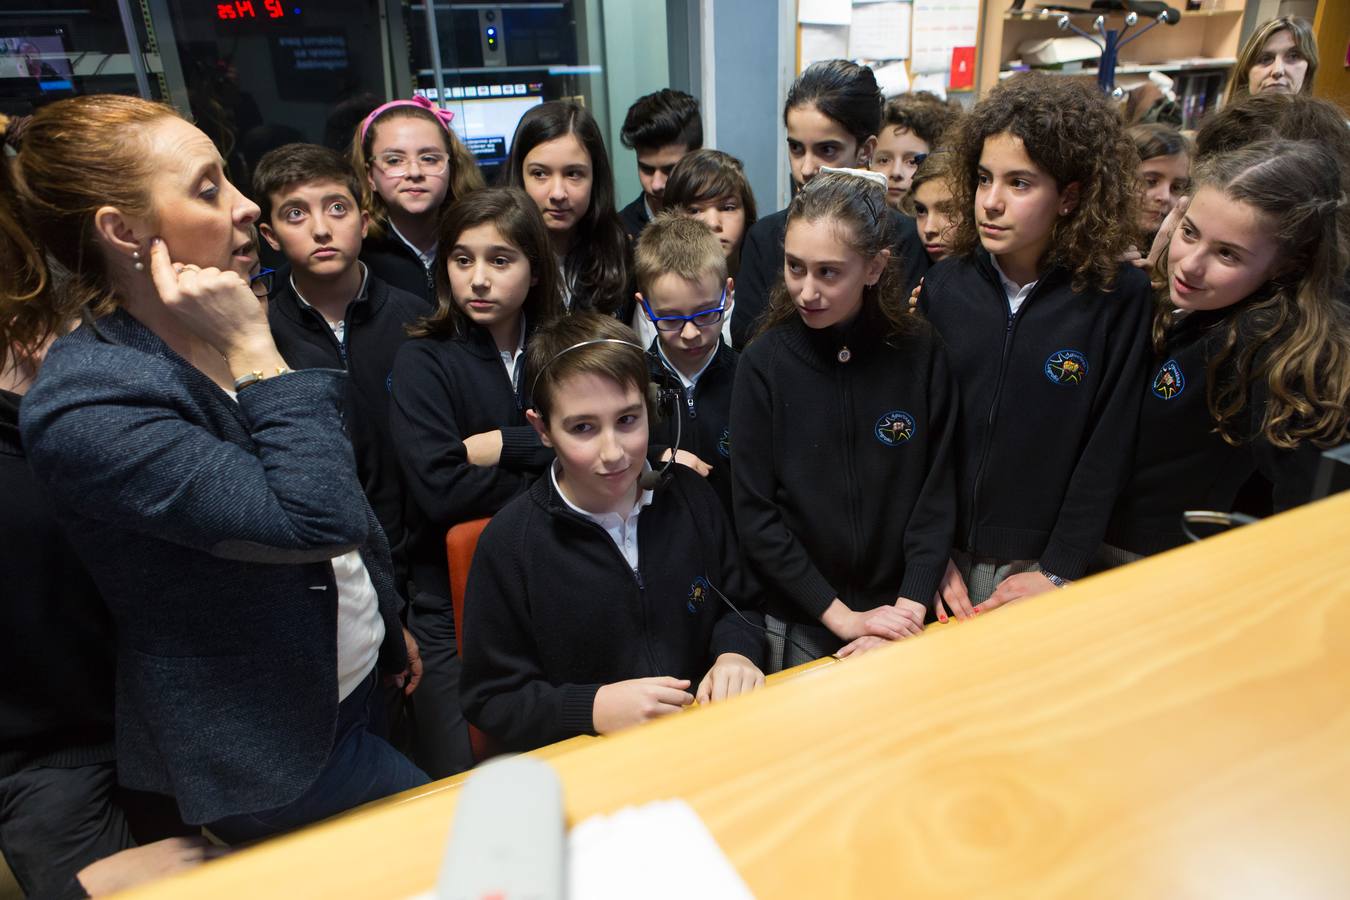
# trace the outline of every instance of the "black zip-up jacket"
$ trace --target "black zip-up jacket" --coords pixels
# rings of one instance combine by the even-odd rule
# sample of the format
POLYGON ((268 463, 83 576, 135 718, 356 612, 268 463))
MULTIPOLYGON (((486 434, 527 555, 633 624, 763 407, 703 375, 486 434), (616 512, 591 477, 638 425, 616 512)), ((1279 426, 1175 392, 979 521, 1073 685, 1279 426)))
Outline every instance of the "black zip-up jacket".
POLYGON ((1038 560, 1044 570, 1066 579, 1081 578, 1100 543, 1113 507, 1128 475, 1142 397, 1137 389, 1147 370, 1151 295, 1146 273, 1130 264, 1120 265, 1114 291, 1072 291, 1069 272, 1054 268, 1043 275, 1016 315, 1011 315, 1007 297, 988 253, 981 247, 970 257, 943 261, 926 275, 919 305, 942 336, 960 386, 963 405, 957 442, 959 517, 957 545, 977 556, 1008 560, 1038 560))
POLYGON ((494 516, 478 543, 466 590, 461 698, 467 719, 509 749, 522 751, 593 731, 594 698, 601 685, 637 678, 663 676, 690 679, 692 692, 721 653, 740 653, 762 668, 766 651, 757 594, 740 569, 734 533, 713 492, 694 471, 674 465, 673 474, 637 519, 639 567, 634 571, 603 527, 567 507, 546 474, 494 516), (744 620, 719 599, 715 587, 741 610, 744 620))
POLYGON ((390 285, 420 298, 424 305, 422 314, 427 314, 437 307, 433 273, 434 267, 428 269, 410 247, 386 226, 382 237, 368 236, 363 243, 360 259, 367 265, 371 273, 390 285))
POLYGON ((426 313, 420 299, 383 282, 372 272, 368 272, 364 293, 349 304, 345 314, 344 340, 340 343, 318 310, 303 304, 288 280, 277 287, 268 307, 269 324, 278 350, 292 369, 319 368, 343 369, 348 372, 344 425, 353 446, 362 487, 389 540, 398 589, 403 592, 407 585, 406 504, 404 484, 388 428, 390 383, 395 355, 407 338, 405 328, 426 313))
MULTIPOLYGON (((719 497, 729 518, 733 515, 731 493, 730 462, 730 419, 737 353, 723 341, 692 390, 686 390, 678 372, 662 358, 658 350, 660 338, 656 337, 648 350, 648 360, 653 382, 676 393, 681 417, 680 448, 694 454, 712 467, 707 479, 719 497)), ((664 448, 673 446, 676 438, 676 422, 671 418, 652 425, 651 444, 664 448)))
POLYGON ((650 220, 646 211, 645 194, 640 193, 636 199, 620 209, 618 213, 626 233, 632 242, 636 242, 650 220))
POLYGON ((525 419, 527 386, 522 375, 518 390, 513 387, 490 334, 482 327, 472 326, 464 336, 417 338, 406 343, 395 359, 390 424, 410 499, 409 550, 413 580, 418 591, 446 600, 450 597, 444 538, 448 529, 455 524, 493 515, 525 489, 531 479, 554 457, 525 419), (490 467, 470 465, 463 439, 493 429, 502 431, 503 443, 499 465, 490 467))
POLYGON ((1209 361, 1224 340, 1228 310, 1191 313, 1175 324, 1168 335, 1165 353, 1155 358, 1144 382, 1134 386, 1143 396, 1139 430, 1130 479, 1119 497, 1106 534, 1106 543, 1146 556, 1187 543, 1182 527, 1182 513, 1187 510, 1231 511, 1237 494, 1253 472, 1259 471, 1273 484, 1276 513, 1310 501, 1321 454, 1307 441, 1290 450, 1276 448, 1260 435, 1267 389, 1260 379, 1252 388, 1247 408, 1238 416, 1244 435, 1241 445, 1228 444, 1218 433, 1207 402, 1209 361))
MULTIPOLYGON (((769 306, 773 289, 783 278, 785 236, 788 208, 758 220, 750 229, 743 242, 740 264, 736 279, 736 302, 732 317, 731 335, 733 344, 738 350, 743 350, 758 328, 760 319, 769 306)), ((887 206, 893 237, 893 252, 900 260, 906 297, 929 269, 930 263, 913 219, 887 206)))
POLYGON ((0 390, 0 514, 0 580, 4 598, 0 606, 0 779, 32 766, 63 768, 110 762, 114 757, 114 639, 112 619, 95 585, 67 539, 27 463, 18 426, 20 396, 0 390))
POLYGON ((956 515, 951 457, 958 410, 956 388, 938 339, 927 324, 915 320, 915 334, 888 337, 888 323, 866 309, 849 328, 815 331, 794 318, 753 340, 739 360, 732 404, 732 476, 736 526, 744 554, 769 590, 770 610, 784 620, 816 625, 834 598, 859 611, 894 603, 898 596, 929 606, 949 558, 956 515))

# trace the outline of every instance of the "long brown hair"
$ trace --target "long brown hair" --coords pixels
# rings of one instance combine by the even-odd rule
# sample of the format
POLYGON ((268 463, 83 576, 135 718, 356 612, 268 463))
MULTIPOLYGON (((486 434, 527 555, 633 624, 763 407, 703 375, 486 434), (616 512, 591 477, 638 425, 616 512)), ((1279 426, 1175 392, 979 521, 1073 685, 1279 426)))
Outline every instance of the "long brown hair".
POLYGON ((415 337, 467 335, 473 323, 455 300, 448 275, 451 252, 465 230, 484 224, 492 224, 504 239, 522 252, 528 261, 533 282, 521 307, 528 322, 540 325, 560 315, 563 309, 559 292, 557 271, 546 226, 533 200, 521 190, 513 188, 484 188, 467 195, 450 208, 443 217, 439 228, 434 276, 437 302, 437 311, 408 327, 408 335, 415 337))
POLYGON ((1237 99, 1250 94, 1250 71, 1268 40, 1278 32, 1288 30, 1292 36, 1297 50, 1309 63, 1299 93, 1311 94, 1314 77, 1318 67, 1319 59, 1316 40, 1309 22, 1305 19, 1295 16, 1281 16, 1262 23, 1250 36, 1239 53, 1224 101, 1225 106, 1237 99))
MULTIPOLYGON (((885 202, 885 188, 870 179, 845 173, 829 173, 816 175, 793 199, 789 206, 785 232, 797 221, 812 222, 831 219, 836 225, 837 232, 850 249, 865 259, 871 259, 884 250, 894 247, 889 210, 885 202)), ((890 335, 910 335, 926 327, 919 318, 905 315, 904 276, 899 256, 893 251, 877 283, 863 289, 863 313, 881 314, 889 328, 890 335)), ((789 295, 780 269, 757 336, 781 324, 796 320, 799 316, 795 304, 789 295)))
MULTIPOLYGON (((109 94, 84 96, 54 102, 38 111, 25 125, 15 158, 0 161, 0 267, 5 273, 0 285, 0 349, 12 348, 20 354, 32 352, 86 309, 95 317, 113 310, 114 292, 105 256, 94 226, 95 213, 103 206, 113 206, 131 215, 148 216, 152 211, 148 186, 154 168, 143 134, 155 123, 178 115, 171 107, 129 96, 109 94)), ((11 122, 0 117, 0 130, 8 134, 11 122)))
MULTIPOLYGON (((1338 213, 1347 201, 1336 159, 1312 142, 1264 141, 1202 161, 1194 175, 1196 190, 1209 187, 1260 212, 1268 222, 1270 239, 1279 243, 1280 272, 1246 300, 1240 301, 1220 323, 1219 347, 1208 361, 1208 404, 1222 437, 1234 445, 1249 437, 1239 419, 1257 382, 1263 382, 1268 393, 1260 433, 1275 447, 1290 448, 1305 440, 1327 447, 1345 440, 1350 421, 1350 310, 1339 296, 1350 261, 1350 237, 1338 225, 1338 213)), ((1152 332, 1156 351, 1161 352, 1176 315, 1163 295, 1152 332)))
POLYGON ((954 203, 961 213, 953 233, 953 253, 968 256, 980 245, 974 213, 980 161, 986 139, 1005 132, 1021 140, 1030 159, 1053 179, 1061 190, 1073 182, 1080 184, 1080 200, 1075 209, 1054 224, 1046 264, 1067 268, 1072 274, 1072 289, 1077 292, 1092 288, 1111 290, 1121 265, 1121 256, 1135 242, 1138 200, 1134 187, 1139 155, 1124 131, 1120 117, 1097 89, 1068 78, 1058 78, 1039 73, 1022 73, 1000 83, 963 118, 951 143, 953 176, 950 180, 954 203))
POLYGON ((382 113, 368 126, 363 137, 359 124, 355 132, 349 152, 353 169, 358 173, 361 189, 360 203, 370 215, 369 235, 378 239, 385 236, 389 213, 383 198, 371 187, 370 169, 373 164, 373 149, 379 125, 401 118, 420 119, 431 123, 442 136, 449 163, 447 190, 438 211, 442 214, 461 197, 484 186, 485 182, 475 159, 453 131, 446 127, 432 112, 412 106, 394 106, 382 113))

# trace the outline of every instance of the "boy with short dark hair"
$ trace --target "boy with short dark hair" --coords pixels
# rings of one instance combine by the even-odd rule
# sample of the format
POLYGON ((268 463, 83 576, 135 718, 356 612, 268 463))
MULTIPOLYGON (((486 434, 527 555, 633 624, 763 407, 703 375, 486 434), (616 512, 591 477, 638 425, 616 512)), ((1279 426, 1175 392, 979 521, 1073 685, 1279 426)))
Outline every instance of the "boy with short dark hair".
POLYGON ((653 216, 662 211, 665 184, 677 163, 687 154, 702 147, 703 139, 701 116, 697 99, 683 92, 667 88, 639 98, 628 110, 619 138, 624 146, 635 151, 643 193, 619 212, 625 230, 631 239, 636 240, 653 216))
MULTIPOLYGON (((734 281, 727 274, 726 256, 717 237, 705 223, 691 217, 664 213, 651 222, 639 239, 634 255, 641 316, 651 336, 648 352, 652 380, 678 394, 680 450, 697 458, 689 463, 705 475, 731 517, 730 410, 737 354, 722 337, 733 307, 734 281)), ((652 443, 662 447, 674 447, 678 425, 672 417, 652 427, 652 443)))
POLYGON ((534 406, 527 417, 558 458, 549 472, 495 515, 480 539, 469 576, 465 608, 461 696, 466 718, 508 750, 526 750, 580 734, 607 733, 681 710, 695 700, 718 701, 761 685, 765 642, 753 592, 740 567, 734 532, 714 493, 695 472, 675 464, 655 488, 644 482, 651 398, 646 359, 631 330, 611 318, 592 313, 577 313, 538 328, 526 352, 534 406))
POLYGON ((341 368, 349 372, 347 420, 362 485, 390 543, 400 592, 407 591, 402 478, 388 430, 389 380, 395 353, 406 338, 405 327, 415 322, 426 309, 422 299, 377 279, 358 258, 368 226, 368 214, 361 210, 359 182, 349 163, 335 151, 318 145, 292 143, 265 153, 254 172, 253 193, 260 207, 259 232, 272 248, 284 255, 290 267, 289 278, 279 285, 269 303, 268 316, 276 346, 292 368, 341 368))

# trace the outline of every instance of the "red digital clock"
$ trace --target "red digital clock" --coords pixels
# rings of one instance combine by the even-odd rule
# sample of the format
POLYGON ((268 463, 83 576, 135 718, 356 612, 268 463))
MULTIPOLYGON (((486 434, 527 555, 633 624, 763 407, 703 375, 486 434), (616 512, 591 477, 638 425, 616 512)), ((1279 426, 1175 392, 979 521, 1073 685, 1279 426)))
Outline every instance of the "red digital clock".
POLYGON ((241 20, 273 20, 300 15, 302 9, 298 6, 287 9, 282 0, 259 0, 255 6, 255 0, 232 0, 232 2, 220 2, 215 5, 215 18, 220 21, 241 20))

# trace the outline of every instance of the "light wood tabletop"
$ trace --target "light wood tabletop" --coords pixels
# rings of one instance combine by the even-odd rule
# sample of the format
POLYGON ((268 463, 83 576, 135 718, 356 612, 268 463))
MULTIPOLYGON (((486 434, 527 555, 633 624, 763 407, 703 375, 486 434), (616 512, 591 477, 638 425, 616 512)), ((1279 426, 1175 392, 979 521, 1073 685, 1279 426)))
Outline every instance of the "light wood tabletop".
MULTIPOLYGON (((569 823, 631 804, 678 796, 693 805, 757 897, 1350 897, 1350 494, 1115 571, 792 679, 754 695, 688 712, 551 757, 563 783, 569 823)), ((459 792, 451 788, 413 801, 356 812, 151 885, 137 897, 407 897, 434 885, 459 792)))

